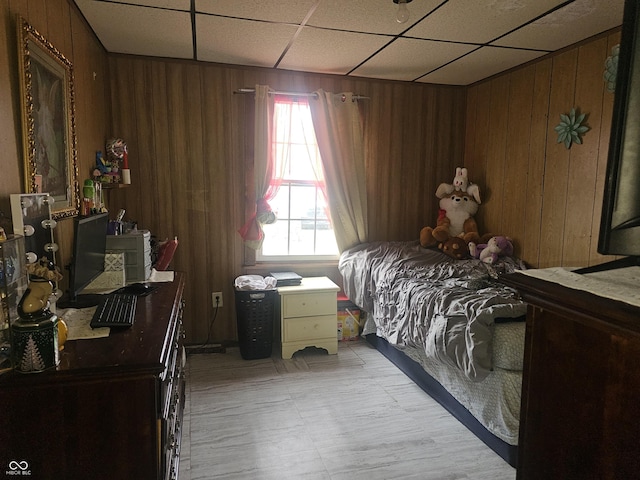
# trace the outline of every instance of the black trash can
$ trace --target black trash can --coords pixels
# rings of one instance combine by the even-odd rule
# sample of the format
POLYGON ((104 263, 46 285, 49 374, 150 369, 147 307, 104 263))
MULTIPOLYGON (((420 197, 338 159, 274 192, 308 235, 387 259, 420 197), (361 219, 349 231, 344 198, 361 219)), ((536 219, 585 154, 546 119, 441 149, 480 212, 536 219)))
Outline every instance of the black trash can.
POLYGON ((238 338, 241 357, 246 360, 271 357, 273 337, 273 326, 275 311, 275 303, 277 296, 277 290, 236 290, 235 294, 238 338))

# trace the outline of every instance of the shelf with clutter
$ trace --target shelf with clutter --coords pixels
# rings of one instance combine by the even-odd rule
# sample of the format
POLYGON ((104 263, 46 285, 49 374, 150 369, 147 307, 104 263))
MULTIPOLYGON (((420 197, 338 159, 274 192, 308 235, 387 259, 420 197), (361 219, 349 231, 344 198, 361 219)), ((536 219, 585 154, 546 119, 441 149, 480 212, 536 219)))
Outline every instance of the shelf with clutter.
POLYGON ((128 187, 131 183, 131 179, 128 159, 127 144, 121 139, 117 138, 113 138, 106 141, 105 146, 106 155, 101 151, 96 151, 95 160, 95 165, 92 172, 91 177, 84 180, 81 186, 82 190, 82 198, 80 214, 84 216, 94 214, 103 213, 107 212, 103 198, 103 190, 117 189, 128 187))
POLYGON ((96 164, 93 173, 93 179, 96 183, 100 183, 101 187, 105 189, 122 188, 131 184, 131 179, 128 158, 127 144, 123 140, 118 138, 108 139, 105 145, 105 149, 106 155, 103 155, 102 151, 96 151, 96 164))

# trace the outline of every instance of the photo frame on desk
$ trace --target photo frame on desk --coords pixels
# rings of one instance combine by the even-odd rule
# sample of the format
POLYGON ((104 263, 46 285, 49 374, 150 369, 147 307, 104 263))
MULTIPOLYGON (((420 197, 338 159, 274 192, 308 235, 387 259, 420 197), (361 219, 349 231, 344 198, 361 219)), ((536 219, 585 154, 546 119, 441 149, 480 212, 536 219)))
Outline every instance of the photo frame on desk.
POLYGON ((52 207, 52 215, 56 219, 78 215, 79 205, 79 188, 77 180, 77 148, 75 126, 73 68, 71 62, 24 19, 18 16, 17 21, 23 138, 24 182, 26 193, 48 193, 55 201, 52 207))

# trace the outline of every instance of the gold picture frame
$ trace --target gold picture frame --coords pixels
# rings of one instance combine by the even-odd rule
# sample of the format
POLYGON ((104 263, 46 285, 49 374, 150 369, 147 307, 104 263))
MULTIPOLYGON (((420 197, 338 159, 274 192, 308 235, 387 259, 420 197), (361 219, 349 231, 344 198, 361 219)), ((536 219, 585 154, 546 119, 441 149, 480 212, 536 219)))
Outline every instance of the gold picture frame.
POLYGON ((18 46, 23 134, 24 181, 26 193, 48 193, 55 201, 52 207, 52 215, 56 219, 78 215, 79 205, 79 195, 75 125, 73 69, 71 62, 24 19, 18 16, 18 46))

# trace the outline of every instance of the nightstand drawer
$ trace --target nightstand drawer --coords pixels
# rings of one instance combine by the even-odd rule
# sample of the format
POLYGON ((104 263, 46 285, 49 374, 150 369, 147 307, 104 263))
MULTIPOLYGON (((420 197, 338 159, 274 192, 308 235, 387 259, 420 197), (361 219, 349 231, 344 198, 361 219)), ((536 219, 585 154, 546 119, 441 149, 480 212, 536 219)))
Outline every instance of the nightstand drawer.
POLYGON ((291 317, 310 316, 337 314, 337 309, 336 292, 322 292, 316 293, 289 295, 284 296, 283 309, 283 316, 287 318, 291 317))
POLYGON ((288 342, 293 341, 337 337, 336 325, 337 321, 335 313, 334 315, 317 316, 298 318, 288 318, 283 321, 283 341, 288 342))

